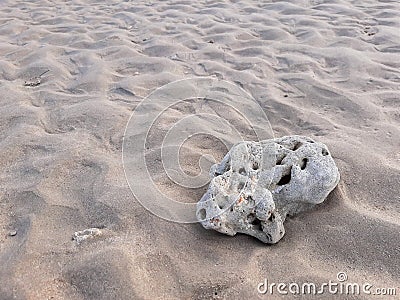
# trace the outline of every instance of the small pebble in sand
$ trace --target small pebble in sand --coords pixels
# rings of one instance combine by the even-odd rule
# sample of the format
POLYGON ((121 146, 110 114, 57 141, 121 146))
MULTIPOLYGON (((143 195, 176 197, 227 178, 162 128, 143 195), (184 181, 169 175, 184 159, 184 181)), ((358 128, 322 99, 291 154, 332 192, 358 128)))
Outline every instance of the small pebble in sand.
POLYGON ((17 231, 16 230, 12 230, 8 232, 8 236, 16 236, 17 235, 17 231))
POLYGON ((78 244, 79 244, 89 238, 94 238, 94 237, 102 235, 102 231, 100 229, 96 228, 90 228, 84 230, 75 232, 73 235, 72 239, 78 244))

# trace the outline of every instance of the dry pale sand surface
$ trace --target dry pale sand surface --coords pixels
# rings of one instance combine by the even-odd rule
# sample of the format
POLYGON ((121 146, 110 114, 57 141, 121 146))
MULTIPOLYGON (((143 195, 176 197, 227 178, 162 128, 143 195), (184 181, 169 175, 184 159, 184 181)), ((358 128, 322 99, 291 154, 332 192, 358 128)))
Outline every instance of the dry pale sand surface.
MULTIPOLYGON (((225 299, 275 298, 279 295, 259 295, 256 286, 266 278, 271 282, 314 282, 318 284, 336 279, 337 272, 346 272, 349 282, 370 283, 377 287, 400 287, 400 1, 339 0, 259 1, 242 0, 222 1, 2 1, 0 8, 0 299, 225 299), (205 230, 198 224, 180 224, 163 220, 144 209, 131 192, 126 180, 121 157, 124 131, 132 111, 151 91, 176 80, 206 76, 229 81, 251 94, 267 115, 275 137, 294 134, 309 136, 328 145, 341 173, 340 184, 318 208, 285 221, 287 234, 277 245, 268 246, 244 234, 231 237, 205 230), (100 228, 102 234, 79 243, 71 238, 75 232, 88 228, 100 228)), ((149 172, 160 189, 171 197, 190 202, 197 202, 208 186, 192 189, 179 186, 167 178, 160 162, 160 145, 170 125, 191 114, 204 111, 224 117, 248 140, 255 139, 245 119, 215 104, 188 102, 165 110, 149 133, 147 159, 149 172)), ((187 140, 180 154, 182 167, 189 174, 199 172, 198 158, 202 153, 221 159, 228 149, 211 135, 199 134, 187 140)), ((367 295, 337 296, 342 299, 366 299, 367 295)), ((198 118, 198 128, 209 128, 207 120, 198 118)), ((234 143, 234 135, 228 132, 224 137, 234 143)), ((333 299, 334 295, 324 294, 315 298, 333 299)), ((376 299, 395 299, 388 295, 376 299)))

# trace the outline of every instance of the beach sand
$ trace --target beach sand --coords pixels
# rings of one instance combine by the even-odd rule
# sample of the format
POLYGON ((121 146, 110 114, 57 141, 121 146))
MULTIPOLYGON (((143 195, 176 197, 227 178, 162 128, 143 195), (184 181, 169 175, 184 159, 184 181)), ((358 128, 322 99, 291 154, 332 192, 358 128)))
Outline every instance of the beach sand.
MULTIPOLYGON (((265 279, 277 283, 335 281, 337 272, 347 272, 348 282, 369 283, 376 287, 396 287, 400 294, 400 46, 400 3, 396 1, 303 0, 299 1, 106 1, 12 1, 4 0, 0 12, 0 295, 1 299, 220 299, 279 298, 280 294, 260 295, 256 286, 265 279), (318 208, 285 221, 286 235, 277 245, 268 246, 245 234, 231 237, 203 229, 199 224, 181 224, 164 220, 147 211, 134 197, 126 181, 122 160, 122 144, 125 128, 134 109, 149 94, 165 84, 178 80, 208 76, 233 83, 251 94, 267 115, 275 137, 295 134, 309 136, 328 145, 341 173, 340 184, 318 208), (78 243, 71 239, 74 233, 88 228, 100 228, 102 234, 78 243)), ((150 132, 148 163, 151 176, 166 195, 183 201, 197 202, 208 187, 186 188, 168 181, 159 159, 161 142, 169 125, 198 108, 186 105, 165 111, 158 127, 150 132)), ((198 157, 205 152, 220 161, 228 149, 207 135, 198 135, 187 141, 181 154, 183 168, 192 175, 199 171, 198 157)), ((249 140, 254 138, 243 120, 232 116, 231 123, 249 140)), ((341 297, 348 299, 365 299, 366 295, 341 297)), ((210 104, 207 109, 214 113, 220 110, 210 104)), ((326 293, 315 298, 333 299, 326 293)))

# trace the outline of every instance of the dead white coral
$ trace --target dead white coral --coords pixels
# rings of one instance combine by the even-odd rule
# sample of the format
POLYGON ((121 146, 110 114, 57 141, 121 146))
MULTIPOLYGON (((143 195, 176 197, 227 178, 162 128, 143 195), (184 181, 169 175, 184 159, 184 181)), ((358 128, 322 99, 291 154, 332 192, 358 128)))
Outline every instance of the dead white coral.
POLYGON ((325 144, 316 142, 309 138, 301 136, 288 136, 285 137, 257 142, 242 142, 235 145, 226 155, 220 164, 212 166, 210 173, 212 179, 209 188, 197 205, 196 217, 206 229, 212 229, 233 236, 238 232, 253 236, 266 243, 276 243, 282 238, 285 232, 283 223, 288 215, 293 215, 309 209, 322 202, 338 183, 340 178, 339 171, 325 144))

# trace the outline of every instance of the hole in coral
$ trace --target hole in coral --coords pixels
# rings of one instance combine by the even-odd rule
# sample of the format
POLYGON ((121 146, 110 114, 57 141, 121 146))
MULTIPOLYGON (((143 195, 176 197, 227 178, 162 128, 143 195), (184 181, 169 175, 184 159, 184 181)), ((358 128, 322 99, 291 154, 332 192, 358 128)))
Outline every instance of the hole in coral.
POLYGON ((289 183, 291 179, 291 168, 290 168, 288 173, 283 175, 282 177, 277 184, 278 185, 284 185, 289 183))
POLYGON ((199 215, 201 220, 205 220, 206 218, 206 211, 203 207, 201 210, 200 208, 199 215))
POLYGON ((254 213, 251 213, 247 216, 247 220, 251 225, 252 223, 256 218, 255 214, 254 213))
POLYGON ((260 221, 257 219, 259 222, 255 224, 253 224, 253 228, 256 230, 261 231, 263 231, 263 227, 261 221, 260 221))
POLYGON ((262 231, 262 224, 260 220, 256 217, 254 213, 250 213, 247 217, 247 219, 248 223, 252 225, 254 230, 258 230, 262 231))
POLYGON ((302 169, 300 170, 304 170, 305 169, 308 162, 308 159, 307 158, 303 158, 301 162, 300 168, 302 169))
POLYGON ((322 155, 325 156, 329 155, 329 153, 324 147, 322 150, 322 155))
POLYGON ((283 160, 286 156, 284 154, 284 156, 280 158, 278 156, 276 163, 276 165, 281 165, 283 160))
POLYGON ((301 147, 302 145, 302 143, 301 142, 297 142, 294 146, 292 150, 295 151, 301 147))
POLYGON ((245 167, 244 169, 243 167, 239 169, 239 174, 243 175, 247 174, 246 173, 245 167))
POLYGON ((284 175, 277 184, 278 185, 284 185, 290 182, 291 178, 291 175, 289 174, 285 175, 284 175))
POLYGON ((254 162, 252 166, 253 171, 254 170, 257 170, 259 168, 259 164, 256 162, 254 162))

